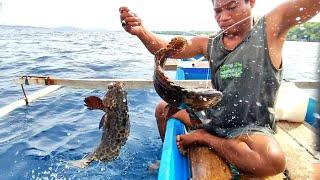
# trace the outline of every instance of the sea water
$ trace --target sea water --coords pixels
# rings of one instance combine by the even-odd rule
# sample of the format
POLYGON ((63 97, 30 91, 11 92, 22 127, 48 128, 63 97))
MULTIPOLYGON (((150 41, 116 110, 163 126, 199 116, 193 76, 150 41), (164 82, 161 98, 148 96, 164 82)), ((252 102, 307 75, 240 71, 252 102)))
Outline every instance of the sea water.
MULTIPOLYGON (((68 166, 64 161, 80 159, 92 150, 99 143, 101 135, 98 125, 103 111, 89 111, 83 104, 83 98, 93 95, 103 97, 105 90, 63 88, 36 101, 27 106, 18 109, 0 118, 0 179, 157 179, 157 173, 148 171, 148 165, 161 157, 161 149, 162 143, 159 137, 156 122, 154 116, 154 108, 160 99, 153 89, 128 90, 128 100, 131 129, 130 135, 126 144, 122 149, 119 158, 111 162, 105 163, 94 162, 87 169, 79 169, 68 166)), ((81 31, 66 32, 43 28, 7 26, 0 26, 0 108, 23 97, 20 85, 12 80, 24 75, 51 76, 65 78, 113 78, 152 79, 153 69, 153 57, 137 38, 122 31, 118 32, 103 32, 81 31)), ((305 42, 286 42, 283 51, 283 60, 284 78, 290 80, 317 80, 317 61, 319 49, 319 43, 305 42)), ((45 86, 26 86, 27 95, 45 86)), ((173 36, 163 36, 168 39, 173 36)))

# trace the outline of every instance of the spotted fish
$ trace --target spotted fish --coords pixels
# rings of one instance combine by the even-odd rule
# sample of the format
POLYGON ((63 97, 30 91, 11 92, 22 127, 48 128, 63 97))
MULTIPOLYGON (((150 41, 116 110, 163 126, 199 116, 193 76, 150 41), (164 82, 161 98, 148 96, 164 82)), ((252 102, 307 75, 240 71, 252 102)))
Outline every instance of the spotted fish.
POLYGON ((76 167, 83 168, 87 167, 92 161, 110 161, 115 159, 119 156, 121 147, 126 143, 130 130, 130 124, 128 112, 127 99, 127 92, 123 88, 125 84, 118 82, 108 86, 108 90, 103 99, 102 100, 98 97, 94 96, 90 96, 84 99, 86 105, 90 110, 97 109, 103 110, 105 113, 102 118, 99 125, 99 130, 102 126, 103 131, 100 143, 96 149, 84 158, 80 160, 73 161, 69 161, 69 164, 76 167))
POLYGON ((155 64, 153 80, 154 85, 155 89, 159 96, 171 106, 178 106, 182 103, 186 104, 190 108, 194 111, 199 111, 215 106, 222 98, 222 93, 212 88, 203 88, 187 89, 176 84, 165 75, 163 67, 165 63, 167 58, 179 53, 185 49, 187 44, 187 40, 181 37, 177 37, 172 39, 166 47, 161 49, 155 53, 155 64))

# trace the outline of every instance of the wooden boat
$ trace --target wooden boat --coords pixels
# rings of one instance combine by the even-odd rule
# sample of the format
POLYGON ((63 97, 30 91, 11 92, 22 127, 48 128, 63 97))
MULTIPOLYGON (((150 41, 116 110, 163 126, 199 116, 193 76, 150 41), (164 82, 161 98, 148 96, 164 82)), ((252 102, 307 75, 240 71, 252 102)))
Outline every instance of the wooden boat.
MULTIPOLYGON (((319 112, 316 108, 317 101, 313 98, 309 96, 302 101, 294 102, 297 106, 288 106, 292 109, 284 109, 279 105, 277 114, 279 119, 293 119, 292 117, 300 116, 304 122, 297 123, 282 121, 277 122, 278 131, 275 136, 286 156, 287 165, 286 166, 286 172, 272 177, 267 177, 264 179, 283 179, 287 178, 294 179, 312 179, 313 169, 311 165, 317 161, 314 147, 316 135, 315 128, 306 122, 315 123, 315 112, 319 112)), ((176 135, 186 133, 184 125, 176 119, 170 118, 167 123, 165 138, 162 153, 158 179, 161 180, 199 179, 203 180, 208 179, 246 179, 246 176, 236 175, 232 174, 231 170, 228 164, 213 151, 207 147, 196 147, 189 150, 188 157, 180 154, 177 148, 176 139, 176 135)), ((176 70, 176 79, 181 80, 189 80, 208 79, 207 77, 209 72, 208 65, 200 59, 188 61, 168 61, 166 70, 176 70)), ((282 86, 288 86, 281 95, 285 100, 294 95, 293 99, 303 95, 295 94, 302 91, 297 88, 304 89, 319 89, 319 82, 294 82, 289 85, 285 81, 282 86), (291 89, 296 88, 295 91, 291 89)))
MULTIPOLYGON (((188 157, 180 155, 176 145, 176 135, 181 134, 186 132, 183 124, 179 121, 175 119, 170 119, 167 124, 166 137, 164 141, 158 178, 159 179, 173 180, 178 179, 232 179, 232 174, 228 164, 211 150, 206 147, 199 147, 191 149, 188 157)), ((311 179, 313 169, 311 164, 316 161, 314 146, 315 134, 315 129, 307 123, 291 123, 278 121, 278 133, 274 136, 279 142, 287 157, 287 164, 288 176, 292 179, 311 179)), ((121 81, 125 83, 127 89, 153 88, 153 84, 152 80, 136 79, 73 79, 46 77, 27 76, 22 76, 17 80, 21 85, 23 90, 23 85, 28 84, 47 85, 48 87, 36 92, 28 97, 25 93, 25 98, 8 105, 0 109, 0 117, 15 109, 27 104, 32 101, 38 98, 56 90, 64 86, 68 86, 76 88, 83 88, 104 89, 109 83, 121 81)), ((165 68, 177 71, 177 77, 175 83, 179 84, 188 88, 192 88, 204 86, 211 82, 202 76, 207 74, 208 68, 196 66, 203 63, 201 60, 196 60, 178 67, 176 61, 169 62, 165 68)), ((307 102, 307 112, 302 114, 307 121, 314 122, 314 115, 317 101, 311 98, 307 102)), ((296 87, 303 88, 314 89, 319 88, 319 82, 292 82, 296 87)), ((272 179, 276 178, 283 179, 284 175, 280 174, 272 179)))

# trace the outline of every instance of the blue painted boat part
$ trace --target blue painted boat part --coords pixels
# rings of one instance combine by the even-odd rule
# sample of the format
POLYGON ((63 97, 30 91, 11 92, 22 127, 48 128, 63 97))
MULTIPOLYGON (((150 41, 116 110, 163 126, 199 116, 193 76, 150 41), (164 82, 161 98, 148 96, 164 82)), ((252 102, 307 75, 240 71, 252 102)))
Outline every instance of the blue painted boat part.
POLYGON ((307 110, 306 117, 305 116, 305 121, 312 125, 312 126, 316 127, 316 122, 317 124, 316 117, 316 112, 319 116, 320 112, 320 108, 316 106, 319 106, 318 101, 312 98, 309 98, 307 110))
POLYGON ((176 74, 176 79, 179 80, 198 80, 211 79, 211 70, 208 68, 202 68, 196 67, 198 68, 193 68, 177 67, 176 74))
POLYGON ((182 155, 178 150, 176 143, 176 136, 181 134, 185 134, 185 127, 183 123, 182 123, 178 120, 174 118, 170 118, 167 122, 166 130, 165 135, 165 139, 163 144, 162 153, 159 172, 158 176, 158 180, 183 180, 190 179, 190 176, 191 172, 189 166, 189 161, 187 157, 182 155))

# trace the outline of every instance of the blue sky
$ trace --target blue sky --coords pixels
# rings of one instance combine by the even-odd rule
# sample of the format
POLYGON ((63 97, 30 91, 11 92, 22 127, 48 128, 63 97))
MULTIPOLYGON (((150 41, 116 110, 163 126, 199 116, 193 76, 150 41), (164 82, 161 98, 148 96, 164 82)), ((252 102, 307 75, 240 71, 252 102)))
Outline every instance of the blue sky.
MULTIPOLYGON (((36 26, 45 27, 72 26, 88 29, 93 29, 98 28, 112 30, 121 30, 119 19, 118 7, 122 6, 128 6, 141 17, 146 26, 153 30, 217 30, 218 28, 213 16, 213 10, 211 0, 199 0, 195 1, 179 0, 0 0, 2 7, 0 24, 36 26)), ((278 4, 285 0, 257 0, 256 6, 254 10, 254 14, 261 16, 278 4)), ((319 15, 312 21, 320 21, 319 15)))

